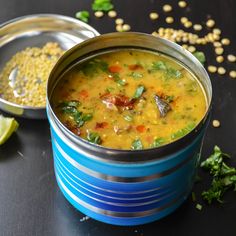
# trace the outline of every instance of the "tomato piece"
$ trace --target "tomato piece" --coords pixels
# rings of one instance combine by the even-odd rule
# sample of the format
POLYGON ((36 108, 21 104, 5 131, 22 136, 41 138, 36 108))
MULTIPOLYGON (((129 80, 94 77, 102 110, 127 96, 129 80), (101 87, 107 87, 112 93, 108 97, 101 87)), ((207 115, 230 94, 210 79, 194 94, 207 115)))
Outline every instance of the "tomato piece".
POLYGON ((110 71, 108 72, 114 73, 118 73, 122 70, 121 66, 117 65, 111 65, 113 66, 109 66, 108 70, 110 71))
POLYGON ((79 96, 84 99, 88 97, 89 97, 89 95, 88 91, 83 89, 83 91, 82 89, 79 93, 79 96))
POLYGON ((108 122, 97 122, 95 128, 96 129, 102 129, 107 127, 108 126, 108 122))
POLYGON ((143 69, 143 66, 139 64, 131 64, 133 65, 129 65, 128 68, 133 71, 135 70, 142 69, 143 69))
POLYGON ((146 129, 144 125, 138 125, 137 127, 136 125, 136 130, 141 133, 145 131, 146 129))

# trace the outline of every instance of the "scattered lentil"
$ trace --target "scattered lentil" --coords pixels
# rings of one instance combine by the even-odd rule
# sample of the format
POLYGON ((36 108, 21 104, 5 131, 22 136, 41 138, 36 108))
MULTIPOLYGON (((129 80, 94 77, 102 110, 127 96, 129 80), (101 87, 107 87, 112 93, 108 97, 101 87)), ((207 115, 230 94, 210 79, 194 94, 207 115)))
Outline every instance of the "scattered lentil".
POLYGON ((186 28, 190 28, 192 26, 192 22, 188 21, 184 23, 184 27, 186 28))
POLYGON ((221 41, 222 44, 225 45, 229 45, 230 44, 230 40, 227 38, 223 38, 221 41))
POLYGON ((236 77, 236 71, 230 71, 229 75, 230 75, 231 78, 235 79, 236 77))
POLYGON ((193 29, 197 31, 201 31, 202 29, 202 25, 198 24, 194 24, 193 27, 193 29))
POLYGON ((224 51, 225 50, 221 47, 217 47, 216 49, 215 47, 215 53, 218 55, 222 55, 224 51))
POLYGON ((218 120, 213 120, 212 123, 213 127, 217 128, 220 127, 220 121, 218 120))
POLYGON ((181 17, 180 20, 181 23, 183 24, 187 22, 188 22, 188 18, 186 17, 181 17))
POLYGON ((217 41, 218 42, 215 42, 213 43, 214 47, 222 47, 222 44, 221 43, 217 41))
POLYGON ((119 32, 123 32, 123 26, 121 24, 117 24, 119 25, 116 25, 116 31, 119 32))
POLYGON ((221 30, 218 28, 214 28, 213 31, 214 34, 216 34, 220 35, 221 34, 221 30))
POLYGON ((178 3, 179 7, 184 8, 188 5, 187 4, 185 1, 179 1, 178 3))
POLYGON ((122 25, 124 22, 125 21, 121 18, 117 18, 115 21, 116 24, 118 25, 122 25))
POLYGON ((236 56, 235 56, 231 54, 230 53, 227 57, 228 61, 231 62, 235 62, 236 60, 236 56))
POLYGON ((209 65, 208 67, 208 71, 211 73, 215 73, 217 71, 217 67, 215 66, 209 65))
POLYGON ((221 67, 219 67, 217 71, 219 73, 217 74, 224 75, 226 72, 225 68, 221 67))
POLYGON ((94 13, 95 17, 100 18, 104 16, 104 15, 103 11, 97 11, 94 13))
POLYGON ((166 3, 163 7, 163 11, 165 12, 169 12, 172 11, 172 6, 167 4, 166 3))
POLYGON ((155 12, 151 12, 149 15, 149 16, 151 20, 155 20, 158 19, 159 15, 155 12))
POLYGON ((122 30, 125 31, 129 31, 131 28, 129 24, 125 24, 122 26, 122 30))
POLYGON ((170 24, 174 22, 174 18, 172 17, 166 17, 166 23, 170 24))
POLYGON ((2 98, 8 101, 18 104, 27 106, 40 107, 44 107, 46 104, 46 86, 49 75, 53 67, 59 58, 64 52, 57 43, 49 42, 41 48, 37 47, 28 47, 25 49, 16 53, 6 64, 0 74, 0 93, 2 98), (15 78, 11 81, 11 76, 15 78))
POLYGON ((213 19, 209 19, 206 23, 207 27, 211 28, 215 25, 215 21, 213 19))
POLYGON ((216 60, 218 63, 222 63, 224 61, 224 57, 222 56, 218 56, 217 55, 216 60))
POLYGON ((193 46, 189 46, 188 49, 189 52, 194 53, 196 50, 197 49, 193 46))
POLYGON ((113 10, 112 10, 108 12, 108 16, 112 18, 115 18, 117 16, 117 12, 113 10))

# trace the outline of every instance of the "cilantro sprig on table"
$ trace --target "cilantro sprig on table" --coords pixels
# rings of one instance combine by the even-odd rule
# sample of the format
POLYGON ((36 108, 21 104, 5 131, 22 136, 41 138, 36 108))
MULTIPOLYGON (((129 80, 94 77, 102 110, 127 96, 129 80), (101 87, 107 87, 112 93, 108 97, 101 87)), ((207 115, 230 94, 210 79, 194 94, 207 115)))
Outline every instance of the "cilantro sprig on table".
POLYGON ((213 154, 210 155, 206 160, 201 163, 201 167, 209 171, 212 176, 213 176, 210 188, 202 193, 203 200, 204 199, 210 204, 215 200, 221 203, 223 202, 222 198, 223 198, 224 193, 228 190, 233 188, 234 191, 236 191, 236 168, 228 166, 225 162, 225 160, 230 158, 231 157, 227 154, 222 152, 220 148, 216 146, 215 145, 213 154))

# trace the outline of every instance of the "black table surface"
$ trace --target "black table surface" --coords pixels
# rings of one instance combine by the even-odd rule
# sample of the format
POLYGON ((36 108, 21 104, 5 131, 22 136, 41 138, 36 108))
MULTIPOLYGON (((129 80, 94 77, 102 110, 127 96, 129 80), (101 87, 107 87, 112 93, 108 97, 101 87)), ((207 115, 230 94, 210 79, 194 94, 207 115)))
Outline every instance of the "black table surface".
MULTIPOLYGON (((54 174, 49 125, 47 121, 28 120, 17 118, 20 124, 20 128, 5 145, 0 147, 0 235, 79 235, 84 236, 149 235, 178 235, 182 236, 189 235, 213 235, 236 236, 236 192, 226 193, 224 205, 215 203, 209 206, 202 201, 200 193, 209 186, 209 175, 200 170, 199 174, 204 180, 194 186, 198 201, 204 208, 200 211, 196 209, 194 204, 190 198, 176 211, 163 219, 153 223, 134 227, 122 227, 105 224, 91 219, 83 220, 84 215, 71 206, 63 196, 57 186, 54 174)), ((131 25, 133 31, 137 31, 149 33, 162 26, 167 27, 164 21, 165 15, 173 15, 176 20, 172 27, 180 28, 179 17, 186 16, 195 23, 204 23, 208 17, 213 17, 216 21, 216 26, 222 29, 223 36, 231 38, 232 44, 226 47, 226 53, 235 53, 236 45, 235 41, 236 37, 236 19, 235 15, 236 1, 232 0, 187 0, 189 8, 181 9, 177 6, 177 1, 153 0, 114 0, 115 8, 119 17, 124 18, 127 23, 131 25), (171 3, 174 7, 173 13, 164 14, 161 9, 164 3, 171 3), (160 15, 160 21, 151 21, 148 16, 151 11, 157 11, 160 15)), ((216 143, 225 151, 232 155, 231 164, 236 165, 236 111, 235 107, 236 99, 236 82, 227 75, 223 76, 211 75, 214 93, 212 119, 220 119, 221 127, 217 129, 209 125, 203 148, 202 158, 206 158, 211 152, 216 143)), ((74 16, 77 10, 91 10, 91 0, 42 0, 38 1, 24 0, 0 0, 0 23, 22 15, 42 13, 53 13, 74 16)), ((89 23, 101 33, 114 32, 115 28, 114 20, 105 16, 101 20, 92 16, 89 23)), ((212 45, 202 48, 207 56, 207 64, 213 64, 215 59, 212 45)), ((224 62, 223 64, 226 69, 235 69, 235 65, 224 62)))

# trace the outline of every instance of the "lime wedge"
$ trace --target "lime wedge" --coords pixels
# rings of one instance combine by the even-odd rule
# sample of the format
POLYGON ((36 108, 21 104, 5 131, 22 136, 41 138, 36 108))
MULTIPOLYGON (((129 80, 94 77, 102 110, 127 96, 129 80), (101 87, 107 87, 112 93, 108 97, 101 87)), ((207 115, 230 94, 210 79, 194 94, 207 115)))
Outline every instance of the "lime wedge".
POLYGON ((16 131, 19 125, 17 121, 13 118, 3 117, 5 116, 0 115, 0 145, 6 142, 8 138, 12 135, 12 133, 16 131))

